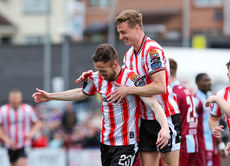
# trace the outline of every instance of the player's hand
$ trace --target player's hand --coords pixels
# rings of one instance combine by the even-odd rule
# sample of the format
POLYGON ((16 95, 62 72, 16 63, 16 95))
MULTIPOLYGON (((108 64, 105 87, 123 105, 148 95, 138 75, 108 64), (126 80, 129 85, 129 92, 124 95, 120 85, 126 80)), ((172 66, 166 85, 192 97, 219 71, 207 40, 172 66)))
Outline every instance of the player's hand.
POLYGON ((82 73, 80 77, 79 78, 75 80, 76 85, 77 84, 84 81, 85 80, 94 72, 92 70, 88 70, 88 71, 82 73))
POLYGON ((212 131, 213 135, 217 138, 221 138, 221 132, 224 132, 224 128, 223 130, 224 126, 222 125, 215 127, 212 131))
POLYGON ((129 87, 128 87, 124 85, 119 84, 115 82, 114 83, 117 87, 118 85, 118 88, 112 92, 107 95, 108 100, 111 104, 112 103, 116 101, 117 101, 116 104, 119 104, 123 98, 125 98, 129 93, 129 87))
POLYGON ((46 91, 38 89, 37 87, 36 89, 37 93, 36 91, 32 96, 34 99, 36 103, 43 102, 45 102, 50 101, 49 97, 49 93, 46 92, 46 91))
POLYGON ((226 150, 229 155, 230 153, 230 141, 226 146, 226 150))
POLYGON ((218 96, 211 95, 213 96, 209 96, 205 103, 205 106, 208 107, 209 107, 210 102, 211 103, 215 103, 216 101, 216 97, 218 96))
POLYGON ((169 128, 161 128, 161 129, 158 134, 157 142, 156 143, 157 147, 161 149, 165 147, 168 143, 170 137, 169 132, 169 128))
POLYGON ((10 148, 14 149, 15 147, 16 149, 16 145, 15 142, 8 138, 5 140, 5 143, 10 146, 10 148))
POLYGON ((31 140, 33 136, 31 133, 29 133, 25 135, 25 138, 29 140, 31 140))

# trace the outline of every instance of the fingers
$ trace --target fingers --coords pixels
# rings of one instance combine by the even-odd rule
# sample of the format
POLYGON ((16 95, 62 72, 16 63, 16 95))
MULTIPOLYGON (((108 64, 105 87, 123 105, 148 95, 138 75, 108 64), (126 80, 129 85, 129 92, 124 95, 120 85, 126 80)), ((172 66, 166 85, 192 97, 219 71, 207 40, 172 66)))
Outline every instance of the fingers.
POLYGON ((226 150, 229 155, 230 151, 230 143, 228 143, 226 149, 226 150))
POLYGON ((207 102, 205 104, 206 107, 209 107, 209 104, 211 103, 207 102))
POLYGON ((224 132, 224 128, 223 130, 224 126, 220 125, 222 126, 215 127, 213 131, 213 135, 218 138, 220 138, 222 136, 221 133, 222 132, 224 132))
POLYGON ((118 90, 114 90, 114 91, 110 93, 107 95, 108 101, 112 101, 110 100, 114 99, 114 97, 118 96, 117 91, 118 90))
POLYGON ((87 72, 83 72, 81 76, 77 79, 75 81, 76 84, 78 84, 82 82, 90 76, 93 72, 92 70, 88 70, 87 72))
POLYGON ((219 126, 214 128, 214 132, 224 132, 224 126, 220 125, 222 126, 219 126))
POLYGON ((161 149, 165 147, 168 143, 169 139, 169 136, 168 132, 167 134, 163 131, 161 130, 158 134, 157 142, 156 143, 157 147, 161 149))
POLYGON ((108 100, 111 100, 112 99, 111 95, 112 97, 116 92, 116 90, 112 92, 107 95, 108 100))
POLYGON ((119 87, 121 84, 119 84, 115 82, 112 83, 119 87))
POLYGON ((75 80, 75 84, 78 84, 84 81, 80 78, 75 80))

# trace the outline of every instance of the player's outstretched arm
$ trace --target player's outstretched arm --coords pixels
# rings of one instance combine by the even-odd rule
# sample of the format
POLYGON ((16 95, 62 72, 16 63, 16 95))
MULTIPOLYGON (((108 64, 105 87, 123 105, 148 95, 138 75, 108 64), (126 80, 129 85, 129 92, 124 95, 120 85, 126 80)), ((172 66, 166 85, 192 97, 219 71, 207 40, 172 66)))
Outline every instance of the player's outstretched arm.
POLYGON ((145 104, 149 106, 154 113, 157 121, 158 121, 161 126, 161 129, 158 134, 158 138, 156 143, 159 148, 161 149, 167 145, 169 140, 169 129, 166 116, 163 109, 162 108, 154 96, 150 97, 141 97, 140 95, 140 97, 145 104))
POLYGON ((220 117, 216 117, 210 116, 208 121, 209 123, 210 130, 211 130, 213 135, 218 138, 221 138, 221 132, 224 132, 224 126, 221 125, 220 127, 219 124, 220 117))
POLYGON ((88 97, 88 96, 83 93, 81 88, 78 88, 70 90, 59 92, 49 93, 43 90, 36 88, 36 92, 32 96, 34 99, 36 103, 43 102, 47 102, 51 100, 59 100, 68 101, 79 100, 83 100, 88 97))
POLYGON ((88 71, 82 73, 80 77, 77 79, 75 81, 76 84, 80 83, 87 79, 93 72, 92 70, 88 70, 88 71))
POLYGON ((219 96, 215 96, 213 95, 209 97, 206 101, 206 106, 208 107, 210 103, 216 103, 221 110, 229 117, 230 117, 230 103, 229 103, 223 98, 219 96))

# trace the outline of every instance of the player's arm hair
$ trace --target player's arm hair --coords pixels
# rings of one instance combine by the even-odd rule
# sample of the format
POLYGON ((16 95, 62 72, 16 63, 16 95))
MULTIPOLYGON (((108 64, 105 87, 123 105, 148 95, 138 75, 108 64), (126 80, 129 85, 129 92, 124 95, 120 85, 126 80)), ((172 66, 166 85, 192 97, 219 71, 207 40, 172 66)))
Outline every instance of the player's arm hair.
POLYGON ((214 128, 220 125, 219 124, 220 117, 218 117, 210 116, 208 120, 209 126, 211 131, 213 131, 214 128))
POLYGON ((83 100, 87 98, 88 96, 82 92, 82 88, 76 88, 74 89, 73 89, 65 91, 59 92, 49 93, 49 99, 52 100, 59 100, 68 101, 79 100, 83 100))
POLYGON ((149 97, 153 96, 154 95, 165 94, 166 92, 167 86, 166 88, 165 71, 163 70, 151 75, 154 81, 151 83, 145 86, 139 87, 130 87, 129 94, 134 95, 149 97))
POLYGON ((157 121, 158 121, 162 128, 168 128, 168 125, 166 116, 164 111, 156 99, 155 96, 147 97, 141 97, 140 95, 141 100, 148 106, 149 106, 154 113, 157 121))

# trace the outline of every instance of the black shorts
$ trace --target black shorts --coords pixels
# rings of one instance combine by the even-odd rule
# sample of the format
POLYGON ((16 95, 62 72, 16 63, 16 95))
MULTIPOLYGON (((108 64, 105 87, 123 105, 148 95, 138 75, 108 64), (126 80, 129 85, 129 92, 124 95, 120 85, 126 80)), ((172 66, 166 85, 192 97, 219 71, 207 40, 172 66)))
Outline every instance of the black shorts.
POLYGON ((147 120, 141 119, 139 146, 139 149, 140 151, 149 152, 159 151, 164 153, 172 151, 179 150, 180 149, 181 133, 181 121, 180 114, 175 114, 177 115, 174 115, 167 117, 169 128, 170 134, 170 138, 168 144, 162 149, 157 148, 156 145, 156 143, 159 130, 160 132, 161 127, 157 120, 147 120))
POLYGON ((17 159, 21 158, 22 157, 27 157, 27 155, 24 148, 19 148, 21 149, 14 150, 8 149, 8 153, 10 161, 10 163, 13 163, 17 161, 17 159))
POLYGON ((122 166, 120 165, 129 166, 133 166, 137 157, 138 153, 138 148, 137 144, 132 145, 118 146, 109 146, 101 143, 100 146, 101 156, 101 160, 102 166, 122 166))

